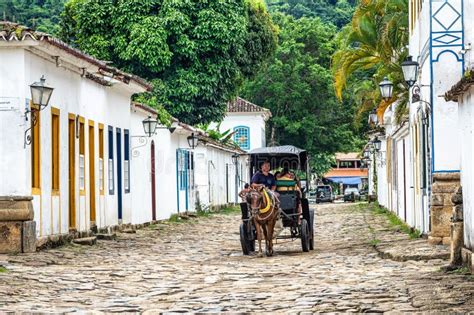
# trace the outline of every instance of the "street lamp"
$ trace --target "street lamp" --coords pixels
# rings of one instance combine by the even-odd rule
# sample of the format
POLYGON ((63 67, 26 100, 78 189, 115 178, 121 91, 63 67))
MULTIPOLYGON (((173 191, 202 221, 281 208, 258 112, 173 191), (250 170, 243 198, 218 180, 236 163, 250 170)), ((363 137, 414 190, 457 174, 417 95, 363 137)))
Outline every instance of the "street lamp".
POLYGON ((147 117, 149 118, 144 119, 142 122, 145 134, 148 137, 150 137, 154 135, 158 124, 158 121, 150 116, 147 117))
POLYGON ((54 89, 50 87, 48 87, 45 83, 46 81, 44 75, 40 78, 40 82, 36 82, 30 85, 30 90, 32 99, 32 103, 39 106, 39 109, 42 110, 48 106, 52 93, 54 89))
POLYGON ((374 149, 375 147, 376 152, 379 152, 381 148, 381 140, 377 138, 376 137, 373 141, 374 149))
POLYGON ((236 153, 237 154, 233 154, 232 157, 233 164, 237 164, 238 160, 240 156, 240 155, 236 153))
POLYGON ((370 151, 367 149, 365 149, 363 153, 364 159, 369 159, 370 157, 370 151))
POLYGON ((414 85, 417 80, 418 72, 419 65, 418 62, 412 60, 412 56, 408 56, 406 60, 401 64, 402 72, 403 70, 404 79, 410 89, 413 85, 414 85))
POLYGON ((191 135, 187 137, 187 141, 189 146, 191 149, 195 149, 198 145, 198 141, 199 141, 198 137, 194 135, 194 133, 191 134, 191 135))
POLYGON ((37 125, 39 112, 48 106, 52 93, 54 89, 46 85, 44 75, 40 78, 40 82, 35 82, 30 85, 31 98, 31 102, 39 107, 30 107, 26 106, 24 117, 25 117, 25 121, 28 121, 28 114, 32 113, 31 114, 31 124, 29 128, 25 130, 24 135, 24 147, 31 144, 33 139, 32 134, 33 127, 37 125))
POLYGON ((376 109, 373 109, 369 115, 368 121, 369 125, 377 125, 378 121, 378 118, 376 109))
POLYGON ((390 100, 392 98, 393 88, 393 84, 391 81, 390 82, 386 76, 384 79, 379 85, 380 90, 382 98, 386 101, 390 100))

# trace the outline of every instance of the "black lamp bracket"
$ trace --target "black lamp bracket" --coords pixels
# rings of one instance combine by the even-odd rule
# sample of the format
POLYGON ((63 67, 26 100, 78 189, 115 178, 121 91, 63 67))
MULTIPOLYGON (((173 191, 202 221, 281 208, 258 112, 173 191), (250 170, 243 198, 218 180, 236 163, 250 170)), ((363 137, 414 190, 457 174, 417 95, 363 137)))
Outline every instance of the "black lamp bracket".
POLYGON ((28 117, 30 113, 31 115, 31 122, 30 127, 25 130, 24 135, 24 147, 25 149, 27 145, 31 145, 32 141, 33 141, 32 132, 33 128, 37 125, 38 121, 38 117, 40 109, 38 109, 34 107, 26 107, 24 117, 25 115, 25 121, 28 121, 28 117))

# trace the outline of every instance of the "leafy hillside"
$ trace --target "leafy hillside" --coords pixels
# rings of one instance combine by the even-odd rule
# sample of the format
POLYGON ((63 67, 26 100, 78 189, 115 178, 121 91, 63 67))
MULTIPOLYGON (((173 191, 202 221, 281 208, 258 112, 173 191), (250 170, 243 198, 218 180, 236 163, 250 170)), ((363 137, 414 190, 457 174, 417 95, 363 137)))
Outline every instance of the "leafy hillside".
POLYGON ((36 29, 45 32, 52 34, 57 34, 59 30, 60 15, 63 10, 66 0, 0 0, 0 17, 1 19, 19 23, 36 29))
POLYGON ((350 22, 352 17, 357 0, 266 0, 268 7, 271 12, 279 12, 291 15, 296 18, 307 17, 320 17, 323 21, 331 23, 340 28, 350 22))

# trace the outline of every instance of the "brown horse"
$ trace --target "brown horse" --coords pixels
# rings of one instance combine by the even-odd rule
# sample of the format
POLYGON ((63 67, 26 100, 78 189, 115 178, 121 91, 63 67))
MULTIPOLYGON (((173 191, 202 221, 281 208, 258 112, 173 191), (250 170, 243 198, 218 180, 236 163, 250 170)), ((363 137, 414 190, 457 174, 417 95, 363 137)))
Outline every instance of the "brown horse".
POLYGON ((252 218, 256 229, 258 242, 259 242, 259 256, 263 256, 261 243, 262 239, 262 231, 266 242, 266 256, 273 256, 273 237, 274 227, 279 215, 279 204, 278 200, 273 193, 268 191, 262 184, 253 188, 251 188, 247 195, 247 202, 251 210, 252 218))

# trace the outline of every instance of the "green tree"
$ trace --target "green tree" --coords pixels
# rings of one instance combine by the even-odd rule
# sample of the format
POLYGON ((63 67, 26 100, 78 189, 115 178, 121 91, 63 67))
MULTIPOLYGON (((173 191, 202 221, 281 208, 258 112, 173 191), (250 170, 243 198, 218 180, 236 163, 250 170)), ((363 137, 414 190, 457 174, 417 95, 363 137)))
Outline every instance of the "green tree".
POLYGON ((54 35, 58 33, 59 29, 60 14, 62 11, 64 6, 65 0, 0 0, 0 18, 13 22, 19 23, 43 32, 49 33, 54 35))
POLYGON ((99 58, 112 61, 118 67, 151 80, 155 89, 148 96, 164 106, 170 113, 186 123, 205 123, 221 119, 225 113, 227 101, 236 96, 238 89, 246 78, 254 76, 265 61, 273 54, 277 43, 276 30, 263 2, 256 0, 229 0, 207 1, 177 0, 71 0, 66 5, 61 24, 61 37, 66 41, 99 58))
POLYGON ((269 8, 272 12, 279 12, 291 15, 296 18, 307 17, 320 17, 323 21, 331 23, 340 28, 350 22, 357 0, 267 0, 269 8))
POLYGON ((354 110, 350 107, 336 101, 330 68, 330 58, 336 48, 334 38, 337 28, 331 24, 324 23, 318 18, 303 18, 297 19, 278 13, 274 16, 274 20, 281 30, 278 48, 274 58, 267 68, 258 74, 254 80, 247 82, 243 91, 243 96, 255 103, 268 108, 272 111, 273 117, 269 125, 269 129, 274 138, 269 141, 279 145, 292 144, 307 149, 312 155, 312 167, 321 175, 331 167, 332 157, 335 152, 352 150, 359 144, 358 135, 354 133, 352 125, 354 110))

